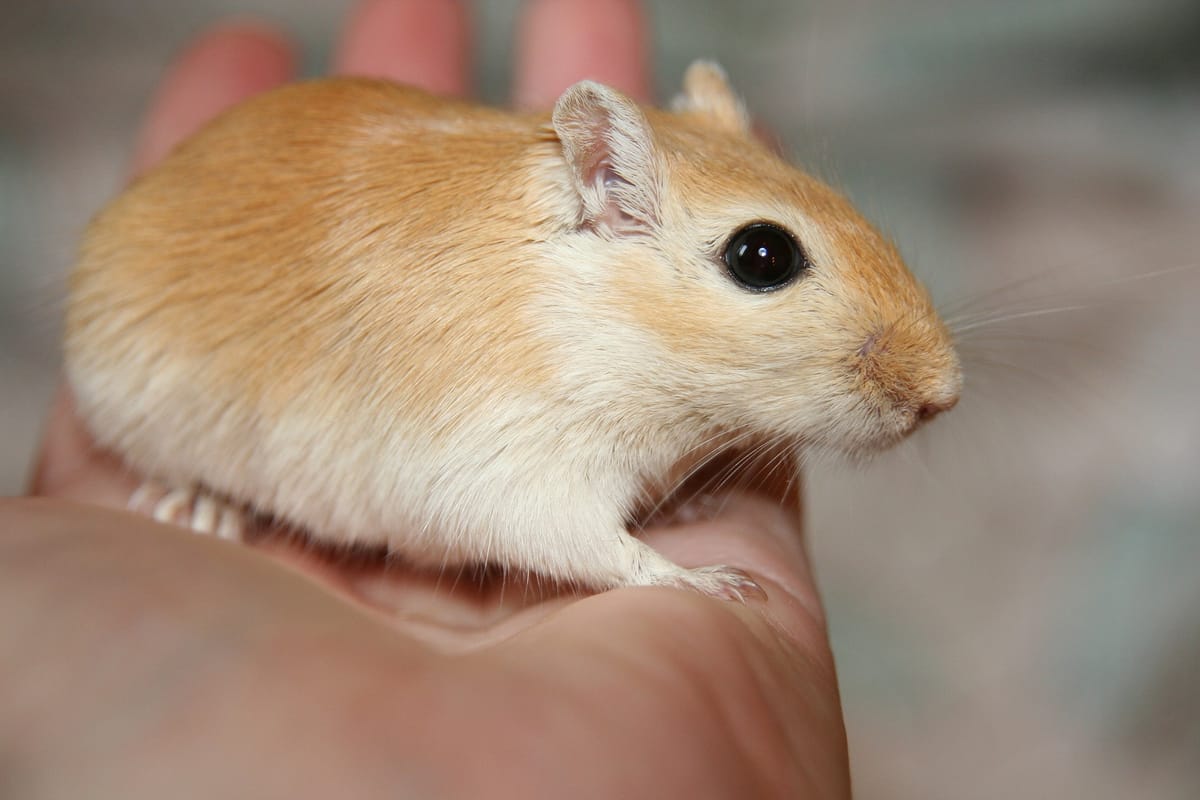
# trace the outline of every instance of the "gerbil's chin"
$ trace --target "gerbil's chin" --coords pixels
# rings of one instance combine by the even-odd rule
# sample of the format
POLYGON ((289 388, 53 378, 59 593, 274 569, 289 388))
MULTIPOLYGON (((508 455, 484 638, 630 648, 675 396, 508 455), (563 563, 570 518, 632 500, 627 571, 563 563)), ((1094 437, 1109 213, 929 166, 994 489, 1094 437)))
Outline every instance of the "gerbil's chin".
POLYGON ((917 420, 901 416, 894 419, 873 419, 858 425, 828 431, 822 436, 814 439, 811 443, 826 451, 833 453, 856 464, 865 463, 875 456, 897 445, 911 434, 918 425, 917 420))

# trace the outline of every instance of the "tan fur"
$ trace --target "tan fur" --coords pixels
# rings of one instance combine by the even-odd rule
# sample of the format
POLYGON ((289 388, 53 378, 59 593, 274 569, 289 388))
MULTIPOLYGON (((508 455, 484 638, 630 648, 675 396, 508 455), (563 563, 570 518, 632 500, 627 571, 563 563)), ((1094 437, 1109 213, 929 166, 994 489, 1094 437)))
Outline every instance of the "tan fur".
MULTIPOLYGON (((501 364, 503 375, 534 382, 544 367, 521 319, 486 309, 518 309, 535 276, 515 262, 499 270, 494 251, 521 246, 534 214, 548 215, 517 181, 499 180, 492 165, 526 162, 544 138, 533 124, 472 108, 472 125, 461 125, 456 107, 415 91, 361 80, 294 85, 220 119, 129 189, 94 222, 72 281, 71 331, 77 332, 99 314, 127 342, 134 326, 152 323, 171 359, 190 359, 201 370, 216 351, 229 363, 214 364, 202 385, 256 403, 266 415, 276 414, 306 386, 338 387, 338 375, 372 383, 384 394, 403 391, 405 406, 436 404, 459 375, 481 359, 501 364), (492 241, 475 242, 483 212, 498 234, 492 241), (442 137, 423 147, 424 125, 445 125, 442 137), (390 350, 405 352, 401 373, 388 369, 390 350), (470 259, 479 259, 469 280, 458 273, 470 259), (477 347, 491 338, 486 357, 477 347), (476 212, 463 214, 464 198, 476 212)), ((95 348, 107 354, 116 343, 96 343, 95 348)))
POLYGON ((741 101, 729 88, 723 68, 713 62, 696 61, 686 71, 683 82, 683 92, 672 102, 672 111, 690 114, 700 123, 737 134, 748 133, 751 128, 750 119, 741 101))
POLYGON ((136 182, 94 220, 72 278, 66 340, 68 374, 96 438, 142 472, 176 486, 198 484, 334 541, 383 542, 416 561, 436 564, 490 560, 600 587, 636 583, 682 583, 718 594, 744 579, 725 571, 682 571, 623 533, 639 492, 703 450, 706 436, 734 442, 741 433, 858 452, 885 446, 909 433, 919 416, 954 404, 962 380, 948 334, 895 251, 836 192, 779 160, 753 140, 719 68, 693 67, 677 114, 640 109, 614 91, 586 82, 567 91, 552 117, 491 111, 376 81, 341 79, 295 85, 260 97, 220 118, 136 182), (732 232, 752 221, 773 221, 793 231, 812 259, 811 271, 784 290, 756 294, 734 284, 720 259, 732 232))

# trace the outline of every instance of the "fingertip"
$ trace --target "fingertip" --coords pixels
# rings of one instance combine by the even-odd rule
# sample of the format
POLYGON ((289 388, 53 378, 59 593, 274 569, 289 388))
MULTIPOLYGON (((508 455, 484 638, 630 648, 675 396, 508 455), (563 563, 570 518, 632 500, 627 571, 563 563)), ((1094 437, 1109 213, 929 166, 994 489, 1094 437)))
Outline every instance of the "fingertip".
POLYGON ((470 25, 467 10, 461 0, 363 0, 350 16, 334 58, 334 71, 343 74, 382 78, 413 85, 438 94, 461 95, 467 91, 469 82, 470 25))
POLYGON ((88 439, 77 423, 73 411, 73 403, 70 391, 66 384, 62 382, 57 389, 42 432, 41 445, 27 483, 26 494, 39 495, 51 493, 55 485, 61 482, 63 475, 79 469, 83 460, 83 455, 91 447, 88 439))
POLYGON ((180 142, 217 114, 254 95, 285 83, 294 78, 297 56, 292 43, 283 34, 264 23, 252 20, 223 22, 197 37, 178 55, 157 88, 141 129, 133 160, 133 170, 135 174, 157 162, 180 142))
POLYGON ((131 476, 115 458, 98 450, 91 436, 77 414, 73 394, 65 381, 58 388, 44 429, 41 446, 27 485, 27 495, 58 497, 96 504, 121 507, 132 485, 131 476))
POLYGON ((519 23, 519 53, 514 86, 514 101, 521 108, 543 108, 551 106, 565 88, 582 79, 596 80, 626 93, 640 102, 649 102, 651 97, 649 61, 646 43, 649 25, 641 3, 636 0, 530 0, 519 23))

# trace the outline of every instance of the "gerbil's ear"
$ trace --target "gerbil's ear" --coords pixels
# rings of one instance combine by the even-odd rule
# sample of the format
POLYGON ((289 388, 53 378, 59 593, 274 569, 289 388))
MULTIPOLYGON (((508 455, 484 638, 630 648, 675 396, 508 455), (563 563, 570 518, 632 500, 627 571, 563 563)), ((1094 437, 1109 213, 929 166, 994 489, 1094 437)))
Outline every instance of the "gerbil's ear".
POLYGON ((748 133, 751 128, 750 119, 741 101, 729 86, 724 70, 714 62, 697 59, 687 68, 683 81, 683 92, 675 97, 671 108, 677 112, 702 114, 721 128, 734 133, 748 133))
POLYGON ((562 145, 564 156, 571 168, 575 186, 581 198, 584 223, 603 227, 619 233, 635 232, 657 224, 662 189, 659 164, 651 132, 644 114, 632 100, 616 91, 592 81, 582 81, 567 89, 556 103, 552 117, 552 125, 562 145))

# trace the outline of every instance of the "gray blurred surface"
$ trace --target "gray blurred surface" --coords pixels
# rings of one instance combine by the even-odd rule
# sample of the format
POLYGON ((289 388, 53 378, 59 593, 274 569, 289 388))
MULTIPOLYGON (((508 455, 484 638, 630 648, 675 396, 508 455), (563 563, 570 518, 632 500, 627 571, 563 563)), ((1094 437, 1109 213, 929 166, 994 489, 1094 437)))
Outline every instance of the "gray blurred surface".
MULTIPOLYGON (((905 0, 689 2, 652 1, 659 86, 668 94, 691 57, 712 55, 725 64, 754 112, 778 132, 798 160, 840 185, 895 238, 951 316, 960 315, 969 386, 961 406, 901 449, 861 469, 821 464, 810 477, 811 533, 839 659, 859 798, 1200 798, 1200 328, 1196 307, 1200 292, 1200 6, 1187 0, 1032 2, 905 0)), ((211 0, 147 3, 126 0, 7 2, 0 37, 0 490, 18 492, 56 377, 59 290, 80 229, 118 185, 140 111, 169 56, 195 31, 227 14, 251 14, 281 23, 306 45, 309 71, 319 71, 346 3, 211 0)), ((512 0, 477 3, 482 53, 477 66, 484 95, 502 101, 511 61, 512 0)))

